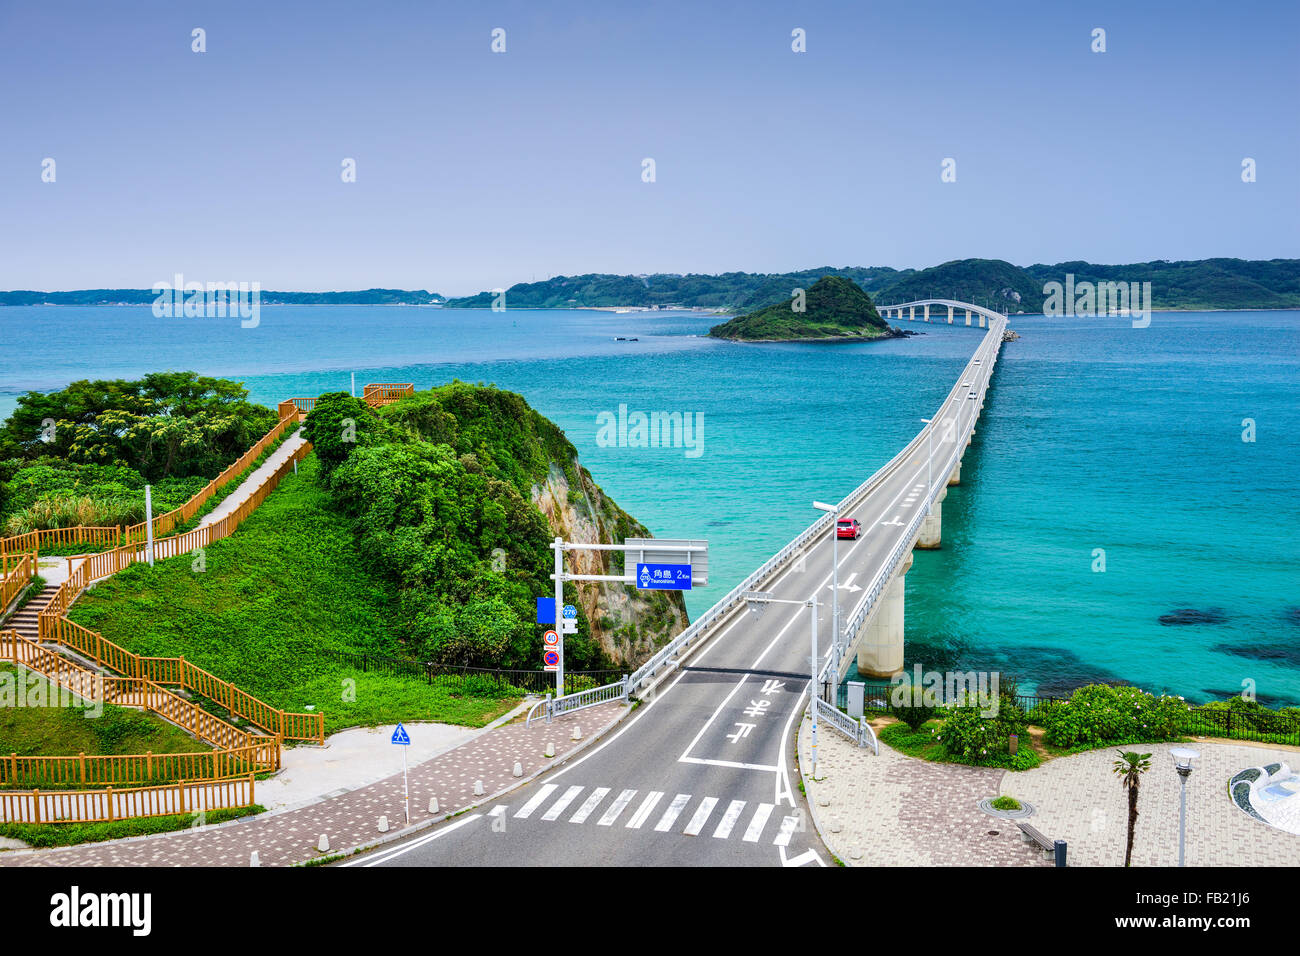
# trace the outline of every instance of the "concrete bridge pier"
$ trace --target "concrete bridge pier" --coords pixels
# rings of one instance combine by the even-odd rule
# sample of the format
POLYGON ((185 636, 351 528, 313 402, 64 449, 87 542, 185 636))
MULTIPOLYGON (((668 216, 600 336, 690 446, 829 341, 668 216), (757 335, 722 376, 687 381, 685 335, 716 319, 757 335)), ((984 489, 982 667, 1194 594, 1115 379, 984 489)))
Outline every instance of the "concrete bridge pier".
POLYGON ((948 311, 947 324, 954 324, 954 307, 949 304, 948 311))
POLYGON ((916 547, 928 550, 941 548, 941 530, 942 502, 946 496, 946 487, 939 492, 922 522, 919 532, 916 547))
POLYGON ((972 316, 970 310, 966 310, 966 314, 965 323, 968 328, 972 325, 972 316))
POLYGON ((909 321, 915 321, 915 306, 909 306, 909 321))
POLYGON ((928 303, 923 306, 923 322, 929 322, 930 316, 930 307, 928 303))
POLYGON ((962 462, 959 460, 956 465, 947 482, 948 486, 960 485, 962 462))
POLYGON ((978 323, 980 328, 986 328, 986 316, 982 313, 980 313, 978 323))
POLYGON ((875 614, 862 637, 857 654, 857 667, 860 675, 889 678, 903 670, 904 630, 904 579, 914 560, 910 551, 884 589, 875 614))

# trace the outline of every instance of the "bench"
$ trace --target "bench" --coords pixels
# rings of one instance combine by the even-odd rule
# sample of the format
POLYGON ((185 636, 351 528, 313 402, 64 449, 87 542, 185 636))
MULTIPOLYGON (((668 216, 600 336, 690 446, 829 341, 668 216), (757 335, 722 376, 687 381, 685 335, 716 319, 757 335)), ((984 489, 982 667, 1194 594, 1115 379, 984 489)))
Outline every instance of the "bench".
POLYGON ((1030 824, 1023 822, 1016 822, 1021 832, 1022 841, 1028 843, 1034 843, 1048 855, 1055 857, 1055 843, 1030 824))

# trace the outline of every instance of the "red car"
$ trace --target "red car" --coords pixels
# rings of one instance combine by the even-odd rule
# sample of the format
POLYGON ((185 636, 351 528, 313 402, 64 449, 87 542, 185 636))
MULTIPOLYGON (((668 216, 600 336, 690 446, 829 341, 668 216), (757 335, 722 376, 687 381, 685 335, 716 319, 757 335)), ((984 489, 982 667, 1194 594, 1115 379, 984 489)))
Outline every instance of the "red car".
POLYGON ((844 538, 856 540, 860 536, 861 530, 859 522, 855 519, 841 519, 837 521, 836 532, 837 538, 846 539, 844 538))

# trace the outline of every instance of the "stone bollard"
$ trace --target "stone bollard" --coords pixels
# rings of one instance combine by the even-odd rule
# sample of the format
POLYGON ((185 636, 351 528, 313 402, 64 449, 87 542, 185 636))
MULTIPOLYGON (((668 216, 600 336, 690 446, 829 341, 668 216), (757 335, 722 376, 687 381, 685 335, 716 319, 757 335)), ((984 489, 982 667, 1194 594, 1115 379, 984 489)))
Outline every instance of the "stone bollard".
POLYGON ((249 867, 260 867, 260 859, 258 851, 255 850, 250 853, 250 860, 249 867))
POLYGON ((474 796, 484 796, 485 792, 483 783, 481 779, 475 781, 473 791, 474 796))
POLYGON ((388 820, 386 815, 380 815, 378 822, 378 830, 380 833, 384 833, 388 832, 389 828, 388 820))
POLYGON ((821 807, 828 807, 830 804, 829 796, 820 793, 817 798, 817 804, 821 807))
POLYGON ((439 804, 436 797, 431 797, 428 806, 428 812, 431 814, 439 814, 439 804))
POLYGON ((548 742, 548 743, 544 751, 544 757, 549 758, 554 758, 556 753, 554 742, 548 742))
POLYGON ((575 725, 571 737, 571 741, 578 741, 582 739, 582 734, 581 730, 579 726, 575 725))
POLYGON ((837 833, 841 832, 842 827, 838 820, 833 820, 829 825, 829 830, 833 833, 837 833))
POLYGON ((850 851, 850 855, 851 859, 858 860, 862 858, 863 853, 861 847, 853 846, 850 851))
POLYGON ((330 847, 329 840, 327 834, 323 833, 320 836, 317 846, 317 850, 323 853, 329 851, 330 847))
POLYGON ((517 761, 514 764, 512 772, 512 777, 519 778, 523 776, 523 770, 521 762, 517 761))

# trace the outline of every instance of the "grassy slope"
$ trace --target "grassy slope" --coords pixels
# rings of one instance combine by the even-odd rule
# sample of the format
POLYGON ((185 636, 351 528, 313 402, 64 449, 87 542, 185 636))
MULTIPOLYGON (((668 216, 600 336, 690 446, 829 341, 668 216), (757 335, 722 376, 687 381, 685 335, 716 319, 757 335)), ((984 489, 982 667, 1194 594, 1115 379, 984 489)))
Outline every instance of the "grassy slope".
MULTIPOLYGON (((105 705, 100 716, 81 707, 58 707, 0 706, 0 754, 16 753, 25 756, 107 755, 158 753, 194 753, 210 750, 208 746, 160 718, 138 710, 105 705)), ((57 691, 52 692, 47 681, 45 685, 45 700, 58 702, 57 691)), ((0 666, 0 673, 15 674, 13 666, 0 666)), ((28 684, 27 694, 34 693, 28 684)))
POLYGON ((401 654, 389 626, 396 615, 396 596, 390 587, 363 574, 347 521, 329 508, 328 496, 313 483, 317 464, 310 456, 231 537, 214 543, 206 551, 206 571, 194 572, 187 558, 131 567, 93 588, 73 606, 71 618, 141 655, 181 656, 275 706, 298 712, 310 704, 325 713, 327 734, 351 726, 423 719, 481 727, 512 703, 491 697, 461 697, 414 679, 365 674, 323 658, 318 652, 327 649, 401 654))

